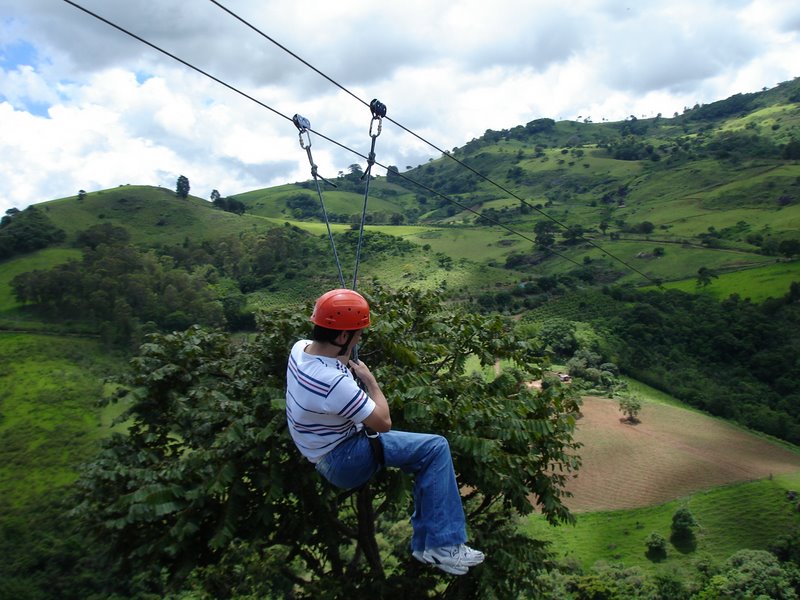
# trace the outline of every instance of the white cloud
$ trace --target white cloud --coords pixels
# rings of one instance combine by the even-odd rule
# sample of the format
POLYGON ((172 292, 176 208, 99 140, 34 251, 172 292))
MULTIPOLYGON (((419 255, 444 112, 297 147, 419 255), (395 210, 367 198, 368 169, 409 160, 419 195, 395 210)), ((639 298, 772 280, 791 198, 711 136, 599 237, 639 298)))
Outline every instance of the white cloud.
MULTIPOLYGON (((416 0, 378 5, 362 0, 325 1, 221 0, 225 5, 368 102, 375 96, 388 106, 390 117, 444 149, 460 146, 489 129, 509 128, 540 117, 620 120, 629 115, 671 115, 685 107, 755 90, 795 77, 800 49, 800 5, 790 0, 674 0, 670 3, 611 0, 506 0, 451 3, 416 0)), ((0 177, 7 191, 2 210, 93 189, 134 182, 173 188, 178 174, 186 174, 196 194, 207 198, 213 188, 225 195, 310 177, 308 160, 292 123, 67 4, 49 0, 0 0, 0 157, 0 177)), ((258 99, 288 118, 298 112, 311 120, 314 129, 365 156, 369 152, 369 109, 211 3, 186 3, 179 0, 133 0, 111 3, 100 0, 78 0, 81 4, 258 99)), ((416 166, 437 153, 429 146, 387 122, 375 146, 380 163, 416 166)), ((328 177, 362 159, 312 134, 313 156, 321 174, 328 177)))

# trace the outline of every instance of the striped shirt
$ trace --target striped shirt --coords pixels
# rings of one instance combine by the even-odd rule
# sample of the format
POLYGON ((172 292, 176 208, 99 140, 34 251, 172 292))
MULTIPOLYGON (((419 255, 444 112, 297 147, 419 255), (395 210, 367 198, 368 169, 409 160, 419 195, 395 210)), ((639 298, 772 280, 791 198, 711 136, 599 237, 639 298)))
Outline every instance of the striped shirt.
POLYGON ((350 371, 338 359, 308 354, 304 350, 311 340, 300 340, 292 346, 287 369, 286 414, 291 435, 300 452, 314 464, 340 443, 363 427, 360 423, 374 411, 375 403, 357 384, 350 371))

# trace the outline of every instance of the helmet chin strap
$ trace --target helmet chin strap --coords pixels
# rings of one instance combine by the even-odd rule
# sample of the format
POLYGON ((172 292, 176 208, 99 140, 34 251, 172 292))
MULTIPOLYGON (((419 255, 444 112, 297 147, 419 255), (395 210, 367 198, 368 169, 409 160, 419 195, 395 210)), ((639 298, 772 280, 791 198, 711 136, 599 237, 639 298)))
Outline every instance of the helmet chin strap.
POLYGON ((342 356, 346 354, 348 346, 350 345, 356 332, 355 330, 351 330, 347 332, 348 336, 346 342, 343 344, 338 344, 335 342, 331 342, 336 346, 340 347, 340 350, 337 356, 342 356))

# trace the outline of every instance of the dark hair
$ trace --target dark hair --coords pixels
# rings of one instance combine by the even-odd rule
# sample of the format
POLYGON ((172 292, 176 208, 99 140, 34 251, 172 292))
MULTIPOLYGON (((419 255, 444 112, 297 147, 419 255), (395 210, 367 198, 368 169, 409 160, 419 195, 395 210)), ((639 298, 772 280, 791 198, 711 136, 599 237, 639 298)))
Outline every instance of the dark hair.
POLYGON ((342 331, 328 328, 315 324, 312 333, 312 337, 313 341, 330 343, 334 342, 342 331))

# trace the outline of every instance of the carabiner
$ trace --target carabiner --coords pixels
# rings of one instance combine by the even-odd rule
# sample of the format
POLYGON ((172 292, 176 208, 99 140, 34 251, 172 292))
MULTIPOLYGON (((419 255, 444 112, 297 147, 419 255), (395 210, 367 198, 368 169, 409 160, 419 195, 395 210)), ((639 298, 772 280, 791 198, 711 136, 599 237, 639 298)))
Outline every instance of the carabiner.
POLYGON ((386 116, 387 108, 383 103, 376 99, 373 99, 370 104, 370 109, 373 117, 370 126, 369 133, 373 140, 380 135, 382 127, 382 118, 386 116), (373 126, 376 121, 378 122, 377 132, 373 134, 373 126))
MULTIPOLYGON (((311 147, 311 143, 309 130, 311 126, 310 121, 304 117, 298 114, 294 114, 292 121, 298 129, 299 133, 299 141, 301 149, 307 150, 311 147), (305 142, 303 137, 305 133, 305 142)), ((310 162, 312 162, 309 155, 310 162)))

